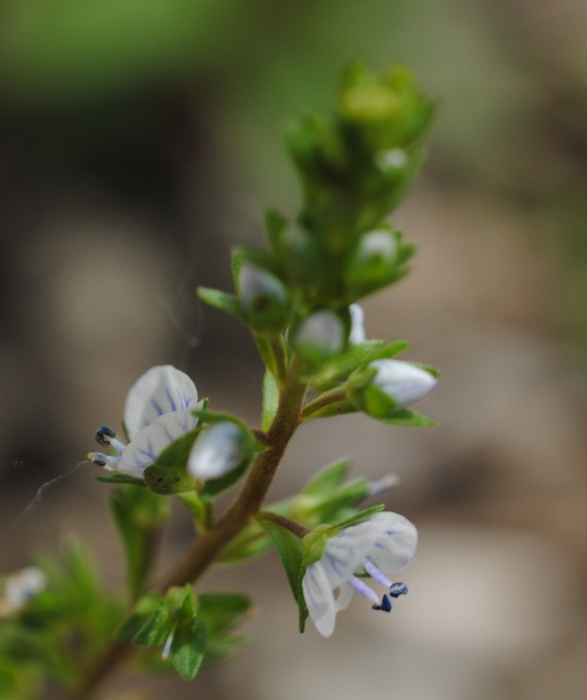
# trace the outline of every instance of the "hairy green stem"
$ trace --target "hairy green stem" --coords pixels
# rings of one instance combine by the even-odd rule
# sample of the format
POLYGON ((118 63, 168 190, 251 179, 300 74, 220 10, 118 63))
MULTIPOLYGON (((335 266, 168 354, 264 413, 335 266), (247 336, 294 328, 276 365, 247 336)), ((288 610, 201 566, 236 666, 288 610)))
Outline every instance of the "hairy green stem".
MULTIPOLYGON (((301 422, 301 410, 307 386, 298 380, 292 371, 283 386, 276 415, 266 435, 267 449, 258 455, 238 496, 208 532, 199 536, 188 551, 156 587, 157 592, 164 593, 172 586, 181 586, 197 580, 213 562, 220 550, 248 524, 249 520, 260 508, 268 492, 280 462, 293 435, 301 422)), ((70 700, 89 700, 105 678, 133 653, 135 647, 129 642, 115 641, 89 671, 82 686, 70 696, 70 700)))
POLYGON ((302 420, 304 421, 310 419, 312 415, 321 409, 332 404, 346 400, 346 394, 344 390, 339 387, 335 388, 325 392, 309 403, 302 409, 302 420))

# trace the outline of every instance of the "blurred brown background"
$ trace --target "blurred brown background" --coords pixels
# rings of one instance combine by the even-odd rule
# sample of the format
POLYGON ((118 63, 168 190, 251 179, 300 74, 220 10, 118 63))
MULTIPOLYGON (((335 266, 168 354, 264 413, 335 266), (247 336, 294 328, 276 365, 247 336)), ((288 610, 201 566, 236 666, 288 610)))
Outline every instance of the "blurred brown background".
MULTIPOLYGON (((202 585, 252 592, 260 612, 245 628, 252 641, 233 664, 201 674, 192 686, 175 679, 121 682, 128 700, 163 696, 263 700, 389 695, 407 700, 572 700, 587 697, 587 477, 586 473, 587 343, 587 4, 578 0, 366 0, 359 3, 209 0, 4 0, 0 8, 0 375, 1 563, 6 572, 28 563, 31 552, 44 545, 55 550, 70 531, 81 532, 98 553, 110 586, 122 585, 122 558, 106 513, 106 488, 88 465, 54 487, 29 516, 11 524, 44 482, 84 459, 99 423, 118 425, 126 390, 152 364, 172 363, 189 372, 215 408, 230 409, 255 423, 259 412, 261 367, 245 330, 211 310, 198 308, 193 291, 198 284, 229 288, 229 247, 236 243, 262 245, 260 218, 266 204, 294 214, 299 194, 279 136, 285 120, 311 110, 329 111, 336 83, 347 58, 358 55, 380 69, 396 60, 410 65, 426 90, 442 101, 422 175, 394 219, 420 248, 412 275, 398 287, 365 303, 369 336, 413 341, 409 357, 442 367, 442 382, 422 409, 441 421, 434 431, 395 430, 356 416, 309 426, 295 438, 273 492, 280 497, 300 487, 315 469, 341 455, 353 457, 356 474, 399 473, 403 483, 388 496, 388 506, 414 519, 421 531, 420 557, 404 574, 411 591, 389 617, 370 613, 368 603, 358 600, 339 618, 333 639, 322 641, 312 628, 300 637, 284 574, 273 557, 239 570, 214 572, 202 585)), ((189 519, 178 511, 166 543, 164 559, 176 557, 192 537, 189 519)))

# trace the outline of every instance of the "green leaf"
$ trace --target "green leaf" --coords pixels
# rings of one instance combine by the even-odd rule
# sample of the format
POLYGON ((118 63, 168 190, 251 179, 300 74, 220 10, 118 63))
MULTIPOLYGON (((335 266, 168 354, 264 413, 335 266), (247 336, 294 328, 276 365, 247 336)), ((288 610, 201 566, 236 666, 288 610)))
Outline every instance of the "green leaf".
MULTIPOLYGON (((131 596, 134 600, 138 596, 150 570, 151 559, 149 555, 155 534, 159 528, 159 523, 146 527, 141 521, 137 521, 136 500, 129 490, 137 487, 131 486, 124 490, 119 490, 110 497, 110 510, 124 547, 128 580, 131 596)), ((141 489, 141 493, 150 494, 155 497, 149 490, 141 489)))
POLYGON ((377 418, 382 422, 389 424, 407 427, 433 427, 437 426, 437 421, 423 414, 413 411, 407 409, 403 409, 389 416, 382 418, 377 418))
POLYGON ((262 555, 269 550, 272 545, 271 540, 265 531, 257 524, 252 523, 247 526, 222 549, 214 561, 219 564, 234 564, 246 561, 262 555))
POLYGON ((118 484, 116 485, 127 484, 145 487, 144 480, 129 476, 125 474, 117 472, 107 475, 100 475, 96 476, 96 479, 102 482, 107 483, 118 484))
POLYGON ((207 287, 200 286, 197 290, 197 294, 202 301, 215 308, 226 312, 244 322, 246 322, 245 315, 238 298, 231 294, 207 287))
POLYGON ((156 646, 164 644, 173 628, 173 621, 169 603, 167 600, 163 600, 158 605, 154 611, 136 633, 133 638, 134 643, 148 646, 156 646))
POLYGON ((277 412, 280 393, 277 383, 272 373, 267 369, 264 374, 263 385, 262 420, 262 430, 267 432, 277 412))
POLYGON ((193 679, 200 669, 204 656, 207 639, 207 629, 205 624, 199 617, 195 617, 189 624, 180 624, 175 631, 171 647, 171 660, 174 667, 178 673, 183 679, 188 681, 193 679))
POLYGON ((227 633, 240 623, 245 616, 250 615, 253 609, 253 605, 249 597, 243 594, 235 593, 204 593, 199 596, 199 615, 206 625, 209 635, 221 635, 227 633))
POLYGON ((351 461, 344 459, 326 466, 313 476, 302 490, 301 494, 313 496, 320 496, 327 495, 341 485, 346 477, 351 466, 351 461))
POLYGON ((283 565, 288 579, 289 584, 299 609, 299 626, 300 632, 304 632, 305 622, 308 616, 308 612, 301 586, 304 569, 302 546, 302 540, 288 530, 270 521, 260 521, 261 526, 267 531, 271 538, 283 565))
POLYGON ((139 631, 153 614, 162 601, 159 595, 152 593, 143 596, 137 603, 133 611, 122 620, 117 627, 114 633, 115 638, 124 641, 131 641, 139 631))

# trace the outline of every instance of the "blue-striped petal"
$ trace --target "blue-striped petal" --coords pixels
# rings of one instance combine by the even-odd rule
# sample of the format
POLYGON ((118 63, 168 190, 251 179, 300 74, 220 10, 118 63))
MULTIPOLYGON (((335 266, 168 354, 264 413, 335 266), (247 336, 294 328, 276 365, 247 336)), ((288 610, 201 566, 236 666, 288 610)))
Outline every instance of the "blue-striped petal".
POLYGON ((192 380, 184 373, 170 365, 163 365, 153 367, 143 374, 131 388, 127 396, 124 411, 124 423, 130 440, 134 439, 143 428, 153 423, 160 417, 168 413, 195 407, 198 397, 197 390, 192 380))

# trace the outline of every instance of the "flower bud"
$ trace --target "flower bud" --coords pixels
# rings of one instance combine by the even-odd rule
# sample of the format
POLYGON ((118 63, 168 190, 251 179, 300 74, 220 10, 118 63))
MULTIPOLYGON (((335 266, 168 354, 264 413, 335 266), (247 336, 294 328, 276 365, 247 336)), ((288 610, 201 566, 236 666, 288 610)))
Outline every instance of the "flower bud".
POLYGON ((303 321, 294 333, 293 344, 296 350, 307 359, 313 362, 318 363, 335 355, 343 349, 345 341, 345 331, 342 322, 336 314, 326 309, 312 314, 303 321))
POLYGON ((359 295, 363 295, 392 282, 397 277, 398 267, 401 262, 398 255, 400 247, 399 234, 385 229, 377 229, 363 235, 347 264, 345 271, 345 283, 359 295))
POLYGON ((384 359, 371 362, 365 369, 358 372, 350 385, 348 397, 359 409, 376 418, 383 418, 408 407, 426 397, 435 387, 437 383, 435 378, 427 371, 409 363, 391 359, 384 359))
POLYGON ((251 450, 247 446, 247 441, 243 432, 236 423, 229 421, 223 421, 212 425, 204 430, 197 438, 188 458, 187 469, 192 476, 201 481, 220 478, 240 466, 251 457, 251 450))
POLYGON ((266 270, 256 266, 248 261, 245 261, 240 269, 238 278, 241 304, 253 328, 259 332, 280 331, 286 327, 289 317, 289 307, 286 289, 280 280, 274 275, 266 270))

